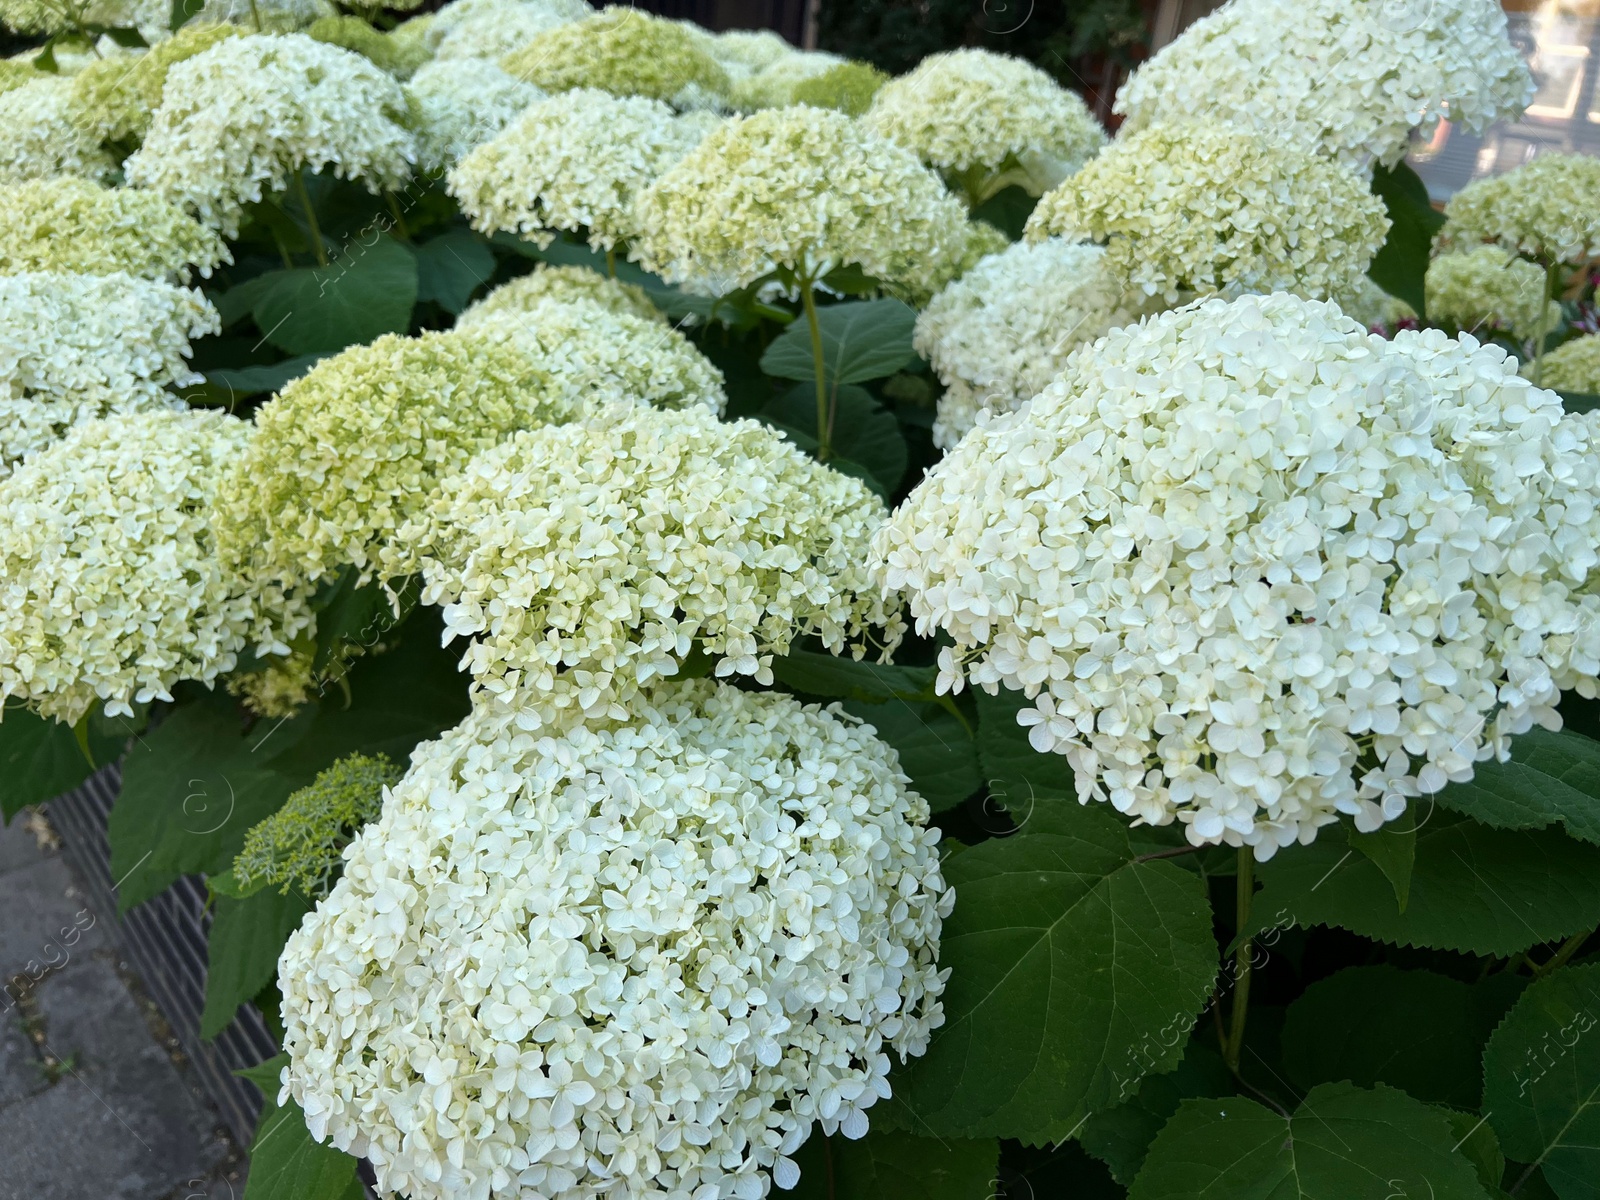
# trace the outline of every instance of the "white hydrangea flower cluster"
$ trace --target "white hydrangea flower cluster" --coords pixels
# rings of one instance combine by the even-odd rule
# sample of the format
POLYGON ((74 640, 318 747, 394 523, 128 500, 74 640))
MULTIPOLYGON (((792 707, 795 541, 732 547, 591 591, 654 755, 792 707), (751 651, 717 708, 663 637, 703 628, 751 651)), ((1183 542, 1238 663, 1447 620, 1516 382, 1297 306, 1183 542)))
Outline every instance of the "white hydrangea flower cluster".
POLYGON ((1053 188, 1106 145, 1106 134, 1081 98, 1057 84, 1048 74, 1024 60, 979 49, 961 49, 927 56, 914 70, 883 85, 863 120, 867 127, 914 151, 925 162, 960 184, 975 204, 1014 183, 1036 197, 1053 188))
POLYGON ((777 32, 767 29, 755 30, 735 29, 716 33, 709 49, 730 79, 736 81, 750 76, 780 60, 799 52, 777 32))
POLYGON ((168 34, 171 11, 161 0, 0 0, 0 25, 21 34, 52 34, 66 32, 92 25, 114 28, 136 29, 151 43, 168 34))
POLYGON ((233 261, 229 250, 219 237, 152 192, 131 188, 109 188, 71 175, 0 186, 0 274, 46 270, 94 274, 124 273, 148 278, 189 281, 191 266, 207 277, 218 263, 233 261))
POLYGON ((6 134, 0 141, 0 185, 69 174, 99 180, 111 175, 113 161, 95 138, 79 129, 72 121, 72 83, 70 78, 40 72, 40 78, 0 92, 0 127, 6 134))
POLYGON ((674 165, 701 140, 702 130, 696 122, 677 117, 668 105, 646 97, 618 97, 596 89, 575 88, 538 104, 463 159, 449 175, 449 188, 474 226, 485 233, 508 229, 542 246, 548 245, 555 230, 586 230, 590 245, 607 250, 638 237, 641 228, 633 207, 637 193, 674 165))
POLYGON ((494 138, 524 110, 546 98, 542 90, 501 70, 494 62, 481 59, 451 58, 437 60, 419 68, 405 87, 417 107, 413 125, 416 134, 418 166, 429 172, 444 173, 471 151, 494 138))
POLYGON ((456 328, 507 340, 538 367, 547 394, 574 408, 592 409, 608 405, 652 405, 663 408, 702 407, 719 414, 727 407, 722 373, 683 334, 656 318, 645 318, 582 298, 539 300, 525 306, 490 302, 463 313, 456 328))
POLYGON ((1547 279, 1545 269, 1492 243, 1465 252, 1443 254, 1429 264, 1425 278, 1425 299, 1429 321, 1442 326, 1452 325, 1472 333, 1505 329, 1521 340, 1538 337, 1553 331, 1561 321, 1560 304, 1547 298, 1547 279))
POLYGON ((522 47, 538 35, 556 27, 593 16, 594 9, 584 0, 456 0, 439 11, 429 27, 427 38, 438 60, 471 59, 497 60, 522 47))
POLYGON ((947 387, 934 426, 934 444, 948 450, 974 423, 978 410, 1008 411, 1044 389, 1061 371, 1069 354, 1115 327, 1137 319, 1142 312, 1105 269, 1103 248, 1051 237, 1036 243, 1021 242, 986 258, 934 297, 917 318, 913 343, 947 387))
POLYGON ((230 238, 237 235, 245 205, 286 186, 291 174, 305 168, 318 171, 331 167, 339 177, 362 180, 373 192, 408 179, 416 144, 401 123, 408 106, 400 84, 359 55, 296 33, 229 38, 169 68, 162 97, 142 146, 123 164, 128 183, 157 191, 230 238))
POLYGON ((804 106, 769 110, 724 122, 673 168, 638 196, 635 217, 645 234, 634 249, 643 263, 668 279, 725 293, 783 268, 812 281, 836 267, 853 263, 888 285, 925 286, 952 260, 960 259, 969 243, 965 209, 909 151, 867 130, 843 113, 804 106))
MULTIPOLYGON (((1540 369, 1540 382, 1543 387, 1564 392, 1586 394, 1600 393, 1600 334, 1586 334, 1568 341, 1544 355, 1540 369)), ((1522 375, 1532 378, 1536 364, 1530 360, 1522 366, 1522 375)))
POLYGON ((1391 166, 1403 156, 1413 131, 1426 138, 1443 118, 1474 133, 1520 115, 1535 94, 1531 74, 1508 37, 1506 16, 1498 0, 1234 0, 1198 22, 1136 70, 1118 94, 1113 111, 1125 115, 1125 133, 1202 114, 1269 133, 1305 151, 1324 154, 1364 173, 1374 160, 1391 166))
POLYGON ((338 15, 338 10, 330 0, 207 0, 192 23, 203 24, 230 24, 255 33, 291 33, 303 30, 320 19, 338 15))
POLYGON ((947 631, 955 644, 941 653, 941 687, 1017 688, 1034 703, 1019 715, 1036 750, 1067 755, 1083 802, 1095 797, 1150 825, 1181 821, 1192 844, 1249 845, 1263 859, 1348 812, 1366 832, 1403 813, 1408 799, 1472 777, 1475 762, 1509 754, 1509 738, 1536 723, 1559 728, 1558 688, 1593 694, 1600 665, 1600 598, 1592 589, 1600 537, 1596 498, 1600 416, 1565 417, 1557 395, 1531 387, 1501 349, 1434 330, 1400 332, 1391 342, 1367 333, 1331 304, 1282 295, 1207 301, 1114 331, 1015 415, 983 420, 925 479, 875 540, 874 560, 886 589, 906 592, 920 632, 947 631))
POLYGON ((1600 255, 1600 205, 1595 198, 1600 192, 1600 161, 1587 155, 1541 154, 1525 165, 1504 174, 1476 180, 1457 192, 1445 205, 1446 222, 1435 239, 1440 250, 1466 248, 1491 241, 1513 252, 1527 254, 1547 263, 1574 263, 1600 255))
POLYGON ((484 692, 497 697, 524 690, 524 720, 534 721, 580 710, 589 718, 626 719, 625 702, 655 678, 673 675, 691 652, 715 657, 717 676, 747 675, 769 684, 772 654, 785 654, 795 637, 813 633, 836 653, 851 642, 858 658, 872 636, 892 650, 903 631, 896 611, 884 607, 863 565, 870 536, 887 515, 883 502, 860 481, 815 462, 764 424, 747 420, 722 423, 709 411, 617 407, 573 423, 515 434, 445 481, 428 517, 399 537, 422 546, 425 603, 443 604, 447 633, 474 638, 463 659, 484 692))
POLYGON ((467 326, 496 314, 511 311, 526 315, 546 301, 574 302, 585 301, 597 304, 613 313, 664 323, 667 317, 653 303, 643 288, 608 277, 586 267, 574 265, 557 265, 541 262, 529 273, 501 285, 467 308, 458 319, 457 327, 467 326))
POLYGON ((28 272, 0 276, 0 476, 16 461, 56 440, 69 428, 89 418, 183 405, 167 388, 201 381, 187 365, 191 339, 221 331, 219 316, 198 291, 115 273, 99 276, 52 272, 28 272))
POLYGON ((320 361, 257 411, 251 447, 224 481, 217 503, 219 551, 231 561, 270 579, 314 582, 352 564, 365 576, 406 574, 406 548, 393 545, 395 531, 433 499, 440 478, 513 430, 571 416, 567 403, 548 386, 536 365, 506 341, 479 333, 450 331, 413 338, 387 335, 320 361))
POLYGON ((235 666, 238 653, 250 644, 261 654, 287 654, 286 641, 307 624, 310 610, 227 570, 212 544, 210 507, 222 470, 241 453, 251 433, 248 423, 218 411, 193 410, 129 414, 81 423, 55 445, 34 455, 0 484, 0 699, 20 698, 46 716, 73 724, 99 702, 109 715, 132 715, 131 703, 170 698, 170 688, 181 679, 209 683, 235 666))
POLYGON ((502 60, 504 68, 552 93, 576 88, 598 89, 614 95, 647 97, 685 108, 704 107, 727 93, 729 80, 713 54, 716 39, 692 23, 664 19, 632 6, 614 5, 583 20, 562 24, 538 35, 502 60))
POLYGON ((1157 126, 1123 137, 1039 202, 1025 228, 1029 240, 1057 234, 1107 245, 1107 267, 1115 278, 1173 305, 1188 295, 1286 291, 1317 300, 1353 292, 1390 228, 1383 204, 1361 179, 1337 165, 1246 130, 1202 121, 1157 126))
POLYGON ((281 1091, 301 1104, 313 1136, 372 1162, 380 1189, 423 1200, 457 1197, 759 1197, 800 1178, 792 1156, 814 1128, 863 1137, 871 1105, 887 1095, 890 1058, 920 1055, 943 1019, 938 937, 955 898, 944 882, 926 802, 908 789, 895 752, 850 718, 775 694, 753 694, 705 680, 664 684, 632 706, 626 721, 534 735, 483 709, 414 754, 409 771, 346 853, 342 879, 291 937, 278 963, 289 1062, 281 1091))
POLYGON ((801 84, 847 62, 845 58, 828 52, 792 50, 786 54, 778 56, 754 71, 735 72, 730 98, 736 107, 748 111, 784 107, 794 103, 794 90, 801 84))

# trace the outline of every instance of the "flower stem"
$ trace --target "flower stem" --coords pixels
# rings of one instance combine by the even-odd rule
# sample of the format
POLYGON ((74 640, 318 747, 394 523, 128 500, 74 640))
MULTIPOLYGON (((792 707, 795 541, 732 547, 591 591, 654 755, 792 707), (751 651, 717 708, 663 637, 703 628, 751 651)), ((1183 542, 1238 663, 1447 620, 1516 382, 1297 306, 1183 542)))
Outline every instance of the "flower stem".
POLYGON ((1562 966, 1574 956, 1592 934, 1594 930, 1583 930, 1566 940, 1551 958, 1542 964, 1533 966, 1534 978, 1541 978, 1562 966))
POLYGON ((255 28, 255 30, 258 34, 264 32, 264 29, 259 9, 257 4, 257 0, 249 0, 249 6, 255 28))
POLYGON ((802 300, 807 320, 812 344, 817 414, 818 460, 826 463, 831 453, 831 435, 828 398, 825 377, 825 361, 820 329, 810 278, 802 278, 800 282, 802 300))
MULTIPOLYGON (((1542 386, 1542 361, 1548 336, 1553 330, 1543 329, 1544 313, 1542 309, 1538 318, 1538 332, 1536 340, 1533 380, 1535 386, 1542 386)), ((1546 308, 1557 287, 1558 281, 1559 264, 1552 262, 1546 266, 1546 283, 1544 291, 1544 299, 1546 308)))
POLYGON ((615 247, 607 248, 605 258, 608 278, 616 279, 616 260, 615 247))
MULTIPOLYGON (((1253 953, 1253 939, 1247 938, 1240 942, 1235 954, 1235 981, 1228 1036, 1223 1048, 1225 1061, 1231 1072, 1238 1073, 1248 1009, 1253 953)), ((1248 924, 1252 899, 1254 856, 1249 846, 1239 848, 1236 882, 1236 933, 1242 933, 1248 924)))
POLYGON ((307 189, 301 172, 296 171, 294 175, 294 184, 299 202, 306 218, 313 250, 319 266, 327 266, 329 262, 326 254, 322 236, 307 189))
POLYGON ((394 224, 394 229, 399 238, 404 241, 410 241, 410 236, 403 215, 402 211, 392 190, 386 189, 384 193, 394 224))

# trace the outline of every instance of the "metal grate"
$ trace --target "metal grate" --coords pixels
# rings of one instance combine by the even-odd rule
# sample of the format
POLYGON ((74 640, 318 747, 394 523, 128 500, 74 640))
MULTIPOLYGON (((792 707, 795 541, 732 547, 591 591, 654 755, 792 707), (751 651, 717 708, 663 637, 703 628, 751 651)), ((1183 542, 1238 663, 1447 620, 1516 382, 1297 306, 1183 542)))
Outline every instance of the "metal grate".
MULTIPOLYGON (((262 1062, 278 1053, 278 1045, 253 1005, 242 1006, 232 1023, 212 1042, 199 1036, 200 1015, 204 1005, 210 914, 205 911, 206 887, 197 877, 188 877, 116 920, 107 922, 127 958, 168 1021, 213 1103, 242 1147, 250 1144, 263 1100, 253 1085, 231 1073, 262 1062)), ((45 810, 62 841, 62 853, 87 889, 92 907, 106 918, 116 915, 117 904, 106 836, 107 819, 120 786, 120 768, 109 765, 77 789, 52 799, 45 810)))

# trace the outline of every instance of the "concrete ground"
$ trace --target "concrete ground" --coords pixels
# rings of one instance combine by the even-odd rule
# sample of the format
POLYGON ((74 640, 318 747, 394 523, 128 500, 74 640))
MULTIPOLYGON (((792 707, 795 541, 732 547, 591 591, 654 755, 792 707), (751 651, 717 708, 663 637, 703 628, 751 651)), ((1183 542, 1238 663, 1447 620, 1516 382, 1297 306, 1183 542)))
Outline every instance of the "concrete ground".
POLYGON ((241 1157, 187 1071, 157 1013, 115 951, 111 914, 93 912, 53 846, 53 836, 42 818, 26 814, 0 830, 0 1026, 0 1200, 242 1200, 241 1157))

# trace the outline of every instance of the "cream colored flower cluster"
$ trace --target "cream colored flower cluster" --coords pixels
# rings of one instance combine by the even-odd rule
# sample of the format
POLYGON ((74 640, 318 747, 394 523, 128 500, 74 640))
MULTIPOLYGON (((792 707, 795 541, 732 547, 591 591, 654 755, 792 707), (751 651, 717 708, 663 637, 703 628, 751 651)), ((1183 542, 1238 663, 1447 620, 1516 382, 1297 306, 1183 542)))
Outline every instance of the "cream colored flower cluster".
POLYGON ((287 653, 286 640, 306 624, 309 611, 228 571, 214 547, 210 508, 222 471, 240 455, 250 435, 250 425, 219 411, 142 412, 86 422, 0 480, 0 699, 20 698, 42 714, 73 724, 99 702, 109 715, 132 715, 132 703, 170 698, 170 688, 182 679, 209 683, 234 667, 239 652, 252 644, 258 654, 287 653))
POLYGON ((495 304, 493 292, 483 305, 463 313, 457 328, 507 340, 531 361, 543 377, 546 394, 576 408, 592 409, 607 405, 652 405, 663 408, 702 407, 718 414, 727 406, 722 374, 684 335, 655 318, 647 318, 609 308, 587 299, 542 299, 524 307, 506 303, 495 304))
POLYGON ((792 1156, 814 1128, 863 1137, 872 1105, 889 1094, 890 1059, 922 1054, 942 1019, 939 933, 955 897, 943 881, 926 802, 908 790, 895 752, 850 718, 776 694, 753 694, 705 680, 661 685, 632 706, 625 721, 534 735, 484 709, 414 753, 410 770, 346 854, 342 880, 290 938, 278 963, 289 1062, 281 1094, 300 1103, 313 1136, 371 1161, 381 1190, 424 1200, 452 1197, 759 1197, 800 1178, 792 1156))
POLYGON ((1457 192, 1445 205, 1446 223, 1435 240, 1440 249, 1468 248, 1481 242, 1494 242, 1508 250, 1533 256, 1549 263, 1573 263, 1600 255, 1600 161, 1587 155, 1541 154, 1525 165, 1501 175, 1476 180, 1457 192))
POLYGON ((529 273, 512 280, 491 291, 461 314, 457 327, 467 326, 499 314, 512 313, 527 316, 539 305, 547 301, 595 303, 615 314, 663 323, 667 320, 642 288, 606 276, 582 266, 560 266, 541 262, 529 273))
POLYGON ((745 675, 771 683, 770 657, 785 653, 795 637, 812 633, 836 653, 851 642, 858 657, 871 637, 891 648, 900 640, 900 619, 878 599, 863 565, 869 539, 887 512, 862 482, 813 461, 767 426, 752 421, 720 422, 710 411, 615 407, 574 423, 516 434, 446 481, 428 519, 401 539, 423 545, 424 602, 442 604, 448 633, 474 639, 463 658, 482 690, 502 697, 521 688, 528 721, 581 710, 587 717, 625 719, 629 699, 655 678, 673 675, 691 653, 715 657, 717 676, 745 675))
POLYGON ((194 21, 198 24, 229 23, 247 31, 280 34, 302 31, 318 20, 337 15, 338 10, 330 0, 207 0, 194 21))
POLYGON ((795 91, 800 85, 846 63, 846 58, 827 52, 790 50, 751 72, 737 72, 730 90, 730 99, 737 108, 748 111, 789 106, 795 103, 795 91))
POLYGON ((406 574, 404 547, 391 546, 396 530, 432 500, 441 477, 509 432, 571 415, 560 399, 551 394, 534 362, 503 340, 480 334, 449 332, 410 338, 389 335, 322 360, 256 412, 257 432, 247 452, 224 481, 218 503, 218 547, 231 563, 288 582, 316 581, 351 563, 365 576, 406 574))
POLYGON ((799 52, 779 34, 772 30, 750 30, 737 29, 719 32, 714 37, 709 50, 731 80, 747 78, 778 61, 799 52))
POLYGON ((863 120, 867 127, 912 150, 925 162, 960 184, 975 204, 1014 182, 1036 197, 1054 187, 1105 146, 1106 134, 1082 100, 1030 62, 980 49, 961 49, 927 56, 914 70, 882 86, 863 120))
POLYGON ((0 25, 20 34, 52 34, 66 32, 92 24, 107 27, 137 29, 151 42, 167 33, 171 10, 159 0, 0 0, 0 25))
POLYGON ((518 233, 541 246, 548 245, 554 230, 586 230, 590 245, 606 249, 639 236, 640 228, 634 205, 637 194, 675 164, 701 140, 702 130, 695 122, 675 116, 666 104, 645 97, 617 97, 595 89, 577 88, 533 106, 494 138, 467 155, 449 175, 449 188, 476 229, 485 232, 504 230, 518 233))
POLYGON ((638 196, 635 213, 645 235, 633 249, 644 264, 669 279, 725 293, 783 268, 815 281, 835 267, 853 263, 888 285, 923 286, 950 260, 960 258, 968 242, 965 209, 909 151, 868 131, 843 113, 804 106, 766 111, 722 123, 679 163, 638 196))
POLYGON ((1367 333, 1332 305, 1281 295, 1207 301, 1114 331, 1018 413, 980 423, 923 481, 874 542, 874 562, 888 591, 907 594, 920 632, 947 631, 955 645, 941 653, 941 687, 1017 688, 1034 703, 1020 714, 1035 750, 1068 756, 1082 800, 1100 799, 1151 825, 1181 821, 1192 844, 1251 845, 1262 859, 1347 813, 1367 832, 1402 814, 1410 798, 1471 778, 1475 762, 1508 755, 1510 738, 1536 723, 1558 728, 1558 688, 1593 694, 1600 665, 1600 597, 1593 592, 1600 524, 1596 503, 1600 417, 1565 417, 1556 395, 1530 387, 1501 349, 1434 330, 1401 332, 1391 342, 1367 333))
POLYGON ((1071 353, 1117 326, 1137 319, 1141 312, 1105 270, 1103 248, 1051 237, 1038 243, 1018 243, 988 258, 938 293, 917 317, 914 345, 947 387, 934 426, 934 444, 948 450, 972 425, 979 410, 1008 411, 1044 389, 1061 371, 1071 353))
POLYGON ((175 63, 191 58, 221 41, 239 34, 239 28, 226 24, 204 24, 191 22, 171 37, 155 44, 149 51, 132 57, 117 56, 95 59, 72 77, 70 118, 75 126, 96 141, 141 141, 161 101, 168 72, 175 63))
POLYGON ((401 85, 358 55, 297 33, 282 35, 252 35, 228 39, 169 68, 160 106, 142 145, 124 164, 128 183, 153 189, 229 237, 237 236, 245 205, 287 185, 291 175, 304 168, 362 180, 373 192, 406 180, 416 153, 412 136, 398 122, 408 111, 401 85))
POLYGON ((454 166, 463 156, 492 139, 526 109, 546 98, 540 89, 502 71, 495 63, 479 59, 451 58, 435 61, 419 68, 405 87, 416 106, 415 128, 418 166, 430 172, 442 173, 454 166))
POLYGON ((1496 245, 1481 245, 1465 252, 1444 254, 1430 262, 1425 279, 1425 297, 1429 321, 1442 326, 1452 325, 1473 333, 1503 329, 1520 339, 1536 338, 1553 331, 1561 320, 1560 304, 1547 298, 1546 270, 1496 245))
POLYGON ((697 108, 704 99, 726 94, 730 81, 712 53, 713 39, 692 25, 659 18, 637 8, 616 5, 583 20, 560 25, 538 35, 503 60, 504 69, 553 93, 575 88, 597 89, 618 96, 640 96, 697 108))
POLYGON ((1310 298, 1336 297, 1354 290, 1390 228, 1383 204, 1360 178, 1336 165, 1243 129, 1203 121, 1158 126, 1125 136, 1040 201, 1029 220, 1026 235, 1033 240, 1056 234, 1106 245, 1106 266, 1115 278, 1172 304, 1189 295, 1287 291, 1310 298))
POLYGON ((584 0, 457 0, 440 10, 430 26, 427 37, 434 49, 434 57, 440 60, 467 58, 497 60, 522 47, 538 35, 556 27, 592 16, 594 9, 584 0))
POLYGON ((1114 111, 1126 115, 1125 133, 1199 114, 1248 126, 1364 172, 1374 160, 1390 165, 1401 158, 1414 131, 1426 137, 1442 119, 1474 132, 1520 115, 1534 95, 1534 83, 1521 56, 1508 39, 1506 17, 1498 0, 1232 0, 1218 12, 1197 22, 1137 70, 1118 93, 1114 111))
POLYGON ((131 188, 107 188, 79 177, 59 177, 0 186, 0 275, 29 271, 57 271, 92 274, 124 273, 154 279, 189 280, 191 266, 207 277, 216 264, 233 261, 224 241, 155 193, 131 188))
POLYGON ((116 273, 100 276, 52 272, 28 272, 0 276, 0 476, 21 458, 49 444, 78 422, 110 414, 182 406, 166 388, 200 381, 187 365, 191 339, 220 331, 219 317, 198 291, 116 273))
POLYGON ((72 122, 73 103, 71 78, 41 73, 38 79, 0 92, 0 161, 0 185, 67 174, 98 180, 109 176, 113 168, 112 160, 95 138, 81 130, 72 122))
MULTIPOLYGON (((1588 334, 1570 340, 1544 355, 1540 366, 1540 382, 1543 387, 1564 392, 1586 394, 1600 393, 1600 334, 1588 334)), ((1529 360, 1522 367, 1523 376, 1531 378, 1536 364, 1529 360)))

